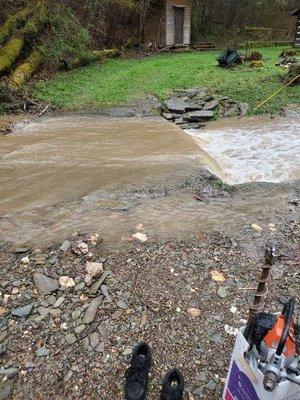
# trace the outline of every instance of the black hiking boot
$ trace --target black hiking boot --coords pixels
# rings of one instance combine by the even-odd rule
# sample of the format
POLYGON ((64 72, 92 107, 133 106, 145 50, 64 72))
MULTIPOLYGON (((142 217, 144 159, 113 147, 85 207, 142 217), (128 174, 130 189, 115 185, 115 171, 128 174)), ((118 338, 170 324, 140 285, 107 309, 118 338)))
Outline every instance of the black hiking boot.
POLYGON ((141 343, 136 346, 133 353, 130 366, 127 370, 125 374, 126 381, 125 386, 125 400, 145 400, 148 388, 148 376, 152 361, 151 350, 149 346, 145 343, 141 343))
POLYGON ((184 384, 184 378, 180 371, 177 369, 173 369, 167 374, 163 382, 163 383, 160 400, 182 400, 183 398, 184 384))

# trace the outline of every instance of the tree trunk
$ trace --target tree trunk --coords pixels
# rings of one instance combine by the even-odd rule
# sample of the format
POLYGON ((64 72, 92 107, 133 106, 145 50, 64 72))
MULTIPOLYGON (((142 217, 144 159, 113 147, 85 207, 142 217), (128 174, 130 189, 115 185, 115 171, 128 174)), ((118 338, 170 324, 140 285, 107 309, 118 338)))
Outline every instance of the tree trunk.
POLYGON ((43 28, 45 24, 46 20, 46 13, 45 8, 41 7, 37 12, 39 13, 34 16, 26 23, 25 27, 9 40, 6 44, 0 51, 0 76, 7 71, 9 71, 15 62, 19 57, 22 50, 27 42, 31 43, 31 42, 39 33, 43 28))
POLYGON ((13 64, 19 56, 22 49, 24 45, 24 39, 22 38, 12 38, 0 51, 0 75, 9 70, 13 64))
POLYGON ((104 49, 106 50, 94 51, 90 52, 81 57, 78 57, 69 59, 65 59, 61 61, 61 69, 66 70, 70 70, 84 66, 85 66, 94 62, 103 60, 107 58, 111 58, 116 57, 119 53, 120 52, 116 49, 104 49))
POLYGON ((6 20, 6 21, 0 29, 0 46, 4 44, 14 32, 21 28, 25 23, 28 18, 29 18, 31 11, 29 8, 26 8, 21 10, 17 13, 6 20))
POLYGON ((20 65, 12 74, 9 80, 10 81, 10 85, 14 87, 20 87, 27 83, 33 74, 36 72, 40 65, 42 61, 42 57, 40 53, 36 50, 34 50, 25 62, 20 65))
POLYGON ((235 22, 236 12, 237 14, 237 8, 238 6, 236 0, 230 0, 228 14, 227 18, 226 27, 229 28, 233 26, 235 22))

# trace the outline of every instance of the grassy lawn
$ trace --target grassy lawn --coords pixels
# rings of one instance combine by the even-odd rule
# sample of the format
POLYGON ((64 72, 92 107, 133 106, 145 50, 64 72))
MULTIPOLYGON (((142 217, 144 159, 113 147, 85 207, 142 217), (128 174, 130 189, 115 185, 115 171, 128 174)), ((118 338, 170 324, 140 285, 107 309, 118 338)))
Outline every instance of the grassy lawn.
MULTIPOLYGON (((216 58, 220 52, 196 52, 181 54, 168 54, 155 56, 139 60, 135 59, 111 59, 102 64, 97 63, 71 72, 57 74, 52 80, 37 83, 35 90, 36 97, 40 100, 51 103, 62 108, 75 109, 93 108, 121 104, 133 99, 139 98, 146 94, 153 94, 162 99, 175 89, 206 86, 215 92, 229 97, 235 100, 247 102, 253 107, 262 100, 281 87, 280 76, 285 74, 286 70, 276 66, 277 57, 286 47, 270 47, 257 50, 263 53, 265 59, 263 68, 254 69, 244 64, 234 69, 223 69, 217 66, 216 58)), ((287 87, 282 93, 262 108, 258 112, 277 112, 281 107, 291 103, 300 103, 300 91, 299 87, 287 87)))

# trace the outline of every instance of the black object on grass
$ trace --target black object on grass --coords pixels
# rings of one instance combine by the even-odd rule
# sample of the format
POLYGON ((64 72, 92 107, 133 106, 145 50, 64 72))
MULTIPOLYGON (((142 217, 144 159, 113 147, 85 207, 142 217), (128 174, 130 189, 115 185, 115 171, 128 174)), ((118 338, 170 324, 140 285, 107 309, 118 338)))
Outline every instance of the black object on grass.
POLYGON ((235 49, 227 49, 226 51, 219 56, 217 60, 220 66, 224 68, 228 68, 232 67, 236 64, 240 64, 243 62, 241 57, 237 52, 235 49))

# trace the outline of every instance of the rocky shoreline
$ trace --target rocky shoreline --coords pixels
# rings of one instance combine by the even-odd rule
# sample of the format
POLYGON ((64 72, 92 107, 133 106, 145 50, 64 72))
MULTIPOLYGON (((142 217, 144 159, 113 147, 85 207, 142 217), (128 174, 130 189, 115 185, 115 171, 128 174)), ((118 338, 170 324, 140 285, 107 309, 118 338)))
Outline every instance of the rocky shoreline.
POLYGON ((247 103, 238 103, 223 96, 217 96, 209 92, 207 88, 196 88, 177 91, 171 95, 163 105, 164 112, 161 115, 167 120, 173 122, 183 129, 198 129, 206 126, 207 122, 217 118, 244 117, 247 113, 249 107, 247 103))
POLYGON ((161 380, 167 370, 176 366, 182 369, 187 383, 185 400, 220 399, 236 331, 244 322, 263 258, 263 247, 271 235, 277 244, 279 259, 274 271, 266 307, 275 311, 288 295, 297 295, 299 290, 299 251, 300 223, 287 222, 262 229, 254 225, 249 236, 239 242, 218 232, 200 236, 193 241, 148 244, 139 235, 126 251, 109 252, 103 249, 101 239, 97 234, 76 236, 59 244, 43 248, 17 248, 13 251, 1 253, 0 359, 0 399, 48 399, 75 398, 112 400, 123 398, 123 376, 132 351, 132 346, 142 340, 148 341, 153 348, 155 363, 151 375, 149 400, 158 398, 161 380), (247 250, 242 242, 250 244, 247 250))

